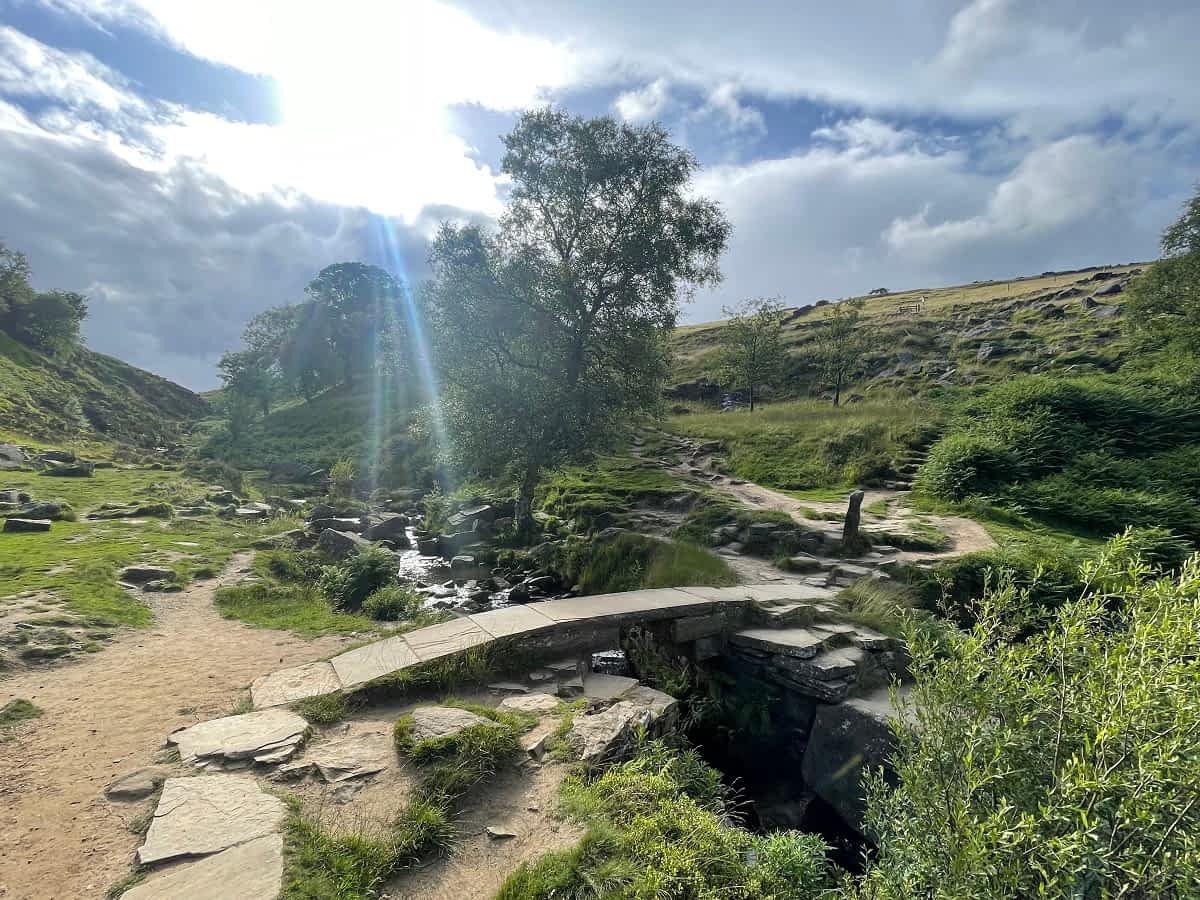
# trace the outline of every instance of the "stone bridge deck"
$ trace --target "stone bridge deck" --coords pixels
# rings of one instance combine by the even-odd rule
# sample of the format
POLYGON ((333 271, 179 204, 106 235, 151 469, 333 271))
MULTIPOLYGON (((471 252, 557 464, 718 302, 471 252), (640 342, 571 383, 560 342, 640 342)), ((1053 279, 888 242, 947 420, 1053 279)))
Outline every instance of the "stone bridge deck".
POLYGON ((380 678, 500 640, 531 641, 552 647, 558 639, 568 642, 586 633, 601 633, 627 625, 685 619, 694 621, 726 609, 735 610, 754 604, 762 606, 768 618, 777 618, 782 625, 788 612, 800 608, 834 612, 834 591, 801 584, 756 584, 725 588, 695 587, 654 589, 563 599, 507 607, 465 617, 390 637, 345 652, 327 660, 281 670, 257 679, 250 688, 255 709, 268 708, 327 693, 354 690, 380 678))

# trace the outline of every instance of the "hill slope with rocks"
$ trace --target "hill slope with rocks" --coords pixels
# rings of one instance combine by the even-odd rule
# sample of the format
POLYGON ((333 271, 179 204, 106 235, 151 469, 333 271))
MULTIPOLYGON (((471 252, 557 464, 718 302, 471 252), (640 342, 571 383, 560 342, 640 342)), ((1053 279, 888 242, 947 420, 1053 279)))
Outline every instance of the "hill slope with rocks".
POLYGON ((0 331, 0 422, 7 435, 59 442, 89 440, 152 446, 171 441, 188 425, 208 412, 208 401, 184 387, 116 359, 78 346, 62 357, 47 356, 0 331))
MULTIPOLYGON (((1130 352, 1121 323, 1126 286, 1143 266, 1130 264, 939 288, 863 296, 863 322, 873 335, 872 348, 863 358, 864 373, 850 388, 862 394, 897 391, 924 394, 951 386, 996 382, 1016 374, 1046 372, 1071 375, 1116 371, 1130 352)), ((678 328, 674 336, 675 364, 671 397, 678 400, 716 400, 722 388, 719 353, 723 321, 678 328)), ((789 353, 784 375, 772 396, 780 399, 824 394, 813 352, 827 302, 787 311, 783 332, 789 353)))

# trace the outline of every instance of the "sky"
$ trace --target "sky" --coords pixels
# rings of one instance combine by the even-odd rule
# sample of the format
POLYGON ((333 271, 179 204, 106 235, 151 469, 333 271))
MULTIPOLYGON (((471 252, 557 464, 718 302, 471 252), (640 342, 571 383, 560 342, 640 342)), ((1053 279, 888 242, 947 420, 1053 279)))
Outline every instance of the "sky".
POLYGON ((1200 178, 1200 5, 1193 0, 842 0, 838 4, 805 0, 425 0, 306 2, 276 0, 0 0, 0 242, 28 254, 37 287, 80 291, 90 297, 87 344, 199 390, 217 386, 216 359, 237 343, 246 320, 269 306, 301 299, 305 283, 329 263, 359 259, 385 266, 414 286, 426 276, 426 244, 442 220, 492 221, 501 213, 510 184, 500 170, 501 140, 523 109, 548 105, 638 123, 660 120, 702 163, 693 190, 720 202, 734 226, 719 287, 699 292, 683 311, 684 322, 719 319, 722 307, 753 296, 780 296, 791 306, 889 288, 941 285, 1155 257, 1158 237, 1200 178))

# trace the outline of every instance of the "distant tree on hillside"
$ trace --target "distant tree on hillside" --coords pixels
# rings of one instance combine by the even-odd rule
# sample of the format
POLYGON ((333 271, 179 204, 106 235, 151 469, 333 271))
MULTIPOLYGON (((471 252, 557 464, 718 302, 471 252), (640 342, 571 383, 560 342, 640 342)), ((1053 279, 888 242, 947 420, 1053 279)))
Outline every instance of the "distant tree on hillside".
POLYGON ((81 324, 87 313, 87 300, 83 295, 73 292, 53 290, 42 292, 35 291, 30 284, 31 270, 25 255, 0 244, 0 328, 16 339, 45 353, 56 354, 66 353, 78 344, 81 324))
POLYGON ((720 365, 726 379, 735 388, 747 387, 749 394, 750 411, 754 410, 760 387, 774 385, 781 376, 786 356, 782 334, 784 315, 782 301, 778 298, 756 298, 746 300, 735 307, 727 307, 722 310, 729 320, 720 331, 720 365))
POLYGON ((291 327, 280 346, 277 358, 284 381, 309 401, 322 389, 336 382, 338 365, 333 352, 329 329, 328 318, 322 306, 310 301, 288 308, 293 311, 291 327))
MULTIPOLYGON (((255 408, 265 417, 270 411, 271 403, 277 389, 276 378, 271 359, 257 350, 231 351, 224 353, 217 364, 225 393, 236 397, 255 408)), ((238 414, 246 415, 242 405, 237 406, 238 414)))
POLYGON ((864 302, 860 299, 840 302, 827 307, 824 319, 820 324, 815 335, 815 354, 823 379, 833 387, 833 406, 839 406, 843 385, 862 371, 863 357, 870 346, 870 335, 861 325, 864 302))
POLYGON ((1158 347, 1168 346, 1193 355, 1200 354, 1200 184, 1185 206, 1181 217, 1164 231, 1161 240, 1162 258, 1132 284, 1127 305, 1135 334, 1148 344, 1158 347))
POLYGON ((666 336, 675 323, 679 300, 694 286, 719 281, 718 261, 730 228, 717 204, 687 193, 697 163, 688 152, 672 144, 662 126, 632 127, 606 117, 587 119, 551 109, 525 113, 505 140, 502 170, 514 180, 510 203, 495 235, 475 225, 443 225, 430 252, 434 278, 424 298, 441 369, 444 413, 458 451, 475 469, 508 469, 518 483, 517 521, 528 527, 535 489, 545 469, 585 457, 657 404, 668 367, 666 336))
POLYGON ((347 382, 378 365, 392 366, 399 350, 398 332, 400 325, 397 308, 402 299, 402 289, 396 279, 383 269, 360 262, 344 262, 325 267, 306 288, 306 292, 325 318, 329 347, 340 368, 341 377, 347 382))

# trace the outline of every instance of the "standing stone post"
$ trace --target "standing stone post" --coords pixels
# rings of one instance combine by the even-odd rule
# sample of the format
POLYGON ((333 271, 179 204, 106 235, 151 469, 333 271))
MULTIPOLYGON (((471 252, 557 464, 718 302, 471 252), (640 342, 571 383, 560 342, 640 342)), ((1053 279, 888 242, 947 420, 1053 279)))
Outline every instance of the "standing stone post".
POLYGON ((865 496, 865 492, 861 490, 856 490, 849 494, 847 511, 845 515, 842 539, 843 552, 849 554, 858 554, 867 548, 867 542, 859 532, 859 527, 861 519, 861 506, 865 496))

